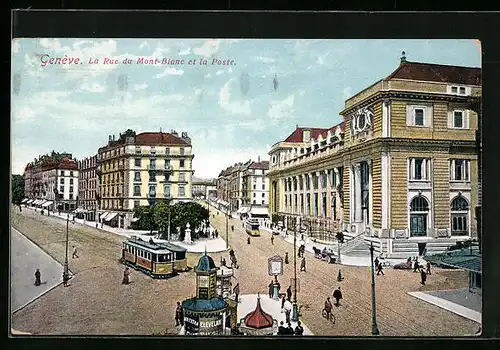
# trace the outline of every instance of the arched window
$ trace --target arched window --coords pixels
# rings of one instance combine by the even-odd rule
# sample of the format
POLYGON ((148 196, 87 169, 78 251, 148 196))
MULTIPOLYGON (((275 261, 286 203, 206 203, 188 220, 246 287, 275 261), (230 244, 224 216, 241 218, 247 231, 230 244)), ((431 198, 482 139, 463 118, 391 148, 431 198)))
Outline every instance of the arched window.
POLYGON ((419 195, 413 198, 410 205, 410 236, 427 236, 427 220, 428 216, 429 206, 428 202, 425 197, 419 195))
POLYGON ((455 197, 451 203, 451 234, 454 236, 461 236, 468 235, 468 230, 469 204, 465 198, 460 195, 455 197))

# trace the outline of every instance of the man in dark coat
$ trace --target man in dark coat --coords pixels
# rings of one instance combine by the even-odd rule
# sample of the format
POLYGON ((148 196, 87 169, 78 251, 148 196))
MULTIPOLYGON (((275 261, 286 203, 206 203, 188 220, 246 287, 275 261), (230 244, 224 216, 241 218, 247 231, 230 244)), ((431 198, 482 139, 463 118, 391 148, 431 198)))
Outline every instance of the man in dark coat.
POLYGON ((41 274, 38 268, 37 267, 35 274, 35 284, 36 286, 40 286, 41 284, 41 274))
POLYGON ((421 284, 425 286, 426 279, 426 275, 427 276, 425 271, 423 270, 420 271, 421 275, 421 284))
POLYGON ((339 302, 341 298, 342 300, 342 294, 340 290, 340 287, 337 288, 339 289, 337 289, 333 292, 333 296, 335 300, 335 306, 339 306, 340 304, 339 302))
POLYGON ((287 292, 287 299, 290 300, 291 300, 292 292, 291 287, 290 285, 287 289, 286 294, 287 292))
POLYGON ((274 289, 274 283, 272 280, 268 286, 269 297, 271 298, 273 297, 274 289))
POLYGON ((274 245, 274 235, 272 235, 271 238, 271 244, 274 245))
POLYGON ((293 335, 294 333, 294 329, 292 327, 290 322, 288 322, 288 325, 286 329, 286 334, 289 335, 293 335))
POLYGON ((284 323, 282 320, 280 323, 280 327, 279 325, 277 334, 280 335, 285 335, 286 331, 286 328, 284 327, 284 323))
POLYGON ((379 264, 379 260, 377 256, 374 261, 374 265, 377 270, 379 264))
POLYGON ((426 264, 426 273, 427 275, 431 275, 431 264, 432 263, 428 262, 426 264))
POLYGON ((238 303, 238 297, 240 293, 239 283, 237 283, 233 290, 233 292, 235 295, 235 302, 238 303))
POLYGON ((295 332, 294 332, 296 336, 302 336, 304 331, 303 327, 301 326, 301 322, 299 321, 298 320, 297 325, 295 329, 295 332))
POLYGON ((306 272, 306 262, 305 257, 303 258, 302 259, 300 267, 300 271, 302 271, 306 272))
POLYGON ((377 274, 378 276, 381 272, 382 275, 384 275, 382 263, 380 261, 377 266, 377 274))
POLYGON ((285 302, 286 300, 285 296, 283 295, 281 302, 281 308, 283 312, 285 302))
POLYGON ((126 267, 123 274, 122 284, 129 284, 130 280, 129 281, 130 270, 129 272, 129 267, 126 267))
POLYGON ((250 244, 250 235, 247 239, 247 244, 250 244))
POLYGON ((289 264, 288 252, 286 252, 285 255, 284 260, 285 264, 289 264))
POLYGON ((181 321, 182 309, 181 304, 178 300, 175 312, 175 318, 176 326, 182 325, 181 321))

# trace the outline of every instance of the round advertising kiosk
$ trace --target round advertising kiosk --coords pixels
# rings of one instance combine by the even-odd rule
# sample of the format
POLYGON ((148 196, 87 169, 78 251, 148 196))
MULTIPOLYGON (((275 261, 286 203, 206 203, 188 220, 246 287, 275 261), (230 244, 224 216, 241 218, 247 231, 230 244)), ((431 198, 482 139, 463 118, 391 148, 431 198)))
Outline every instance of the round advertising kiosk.
POLYGON ((197 286, 196 289, 197 292, 196 297, 185 300, 182 304, 184 319, 185 335, 220 335, 224 334, 225 324, 224 320, 228 309, 228 305, 224 299, 217 295, 217 268, 212 258, 205 253, 200 259, 195 269, 197 286))

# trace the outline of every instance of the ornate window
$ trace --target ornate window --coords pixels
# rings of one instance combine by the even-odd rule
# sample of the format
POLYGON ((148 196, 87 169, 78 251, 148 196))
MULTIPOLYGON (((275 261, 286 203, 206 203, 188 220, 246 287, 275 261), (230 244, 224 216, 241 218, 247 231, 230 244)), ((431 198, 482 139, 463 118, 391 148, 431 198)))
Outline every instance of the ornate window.
POLYGON ((468 235, 468 223, 469 209, 469 205, 466 199, 460 195, 455 197, 451 203, 451 234, 454 236, 459 236, 468 235))

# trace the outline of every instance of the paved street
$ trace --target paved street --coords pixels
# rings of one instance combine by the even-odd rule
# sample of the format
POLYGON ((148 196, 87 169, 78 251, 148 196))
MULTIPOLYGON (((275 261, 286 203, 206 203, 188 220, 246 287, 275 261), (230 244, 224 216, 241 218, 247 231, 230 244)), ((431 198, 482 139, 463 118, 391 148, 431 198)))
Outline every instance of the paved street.
MULTIPOLYGON (((191 296, 195 293, 195 281, 193 272, 184 273, 169 280, 154 280, 136 271, 132 272, 132 284, 125 286, 120 284, 123 267, 118 261, 123 237, 89 227, 71 225, 70 230, 70 244, 77 244, 81 257, 70 262, 70 267, 75 275, 70 288, 57 287, 18 312, 13 317, 13 328, 37 334, 94 335, 146 335, 156 332, 178 333, 173 317, 176 302, 191 296)), ((298 295, 298 304, 303 305, 302 320, 314 335, 370 336, 371 328, 370 279, 369 269, 365 267, 341 266, 344 279, 341 283, 336 282, 339 266, 315 259, 312 254, 306 253, 307 272, 298 272, 300 291, 298 295), (334 326, 320 316, 324 301, 340 285, 344 297, 340 307, 333 309, 337 320, 334 326)), ((386 276, 377 276, 377 321, 382 336, 457 336, 474 334, 478 327, 477 323, 410 296, 406 292, 441 290, 467 286, 467 274, 462 271, 436 269, 428 279, 425 287, 421 286, 418 274, 407 271, 385 270, 386 276)), ((267 257, 288 252, 293 264, 293 247, 282 239, 276 239, 272 246, 268 234, 251 239, 251 244, 247 244, 247 236, 239 219, 229 219, 229 241, 236 253, 240 267, 235 273, 242 294, 267 294, 267 286, 271 278, 267 274, 267 257), (235 231, 231 233, 231 225, 235 225, 235 231)), ((12 225, 26 234, 59 261, 64 261, 64 242, 65 222, 24 210, 21 216, 12 213, 12 225)), ((211 217, 211 222, 225 238, 225 215, 215 213, 215 217, 211 217)), ((283 289, 287 288, 293 273, 293 265, 285 265, 285 274, 279 278, 283 289)), ((194 266, 199 258, 199 254, 189 253, 188 266, 194 266)), ((222 255, 229 261, 227 252, 211 254, 217 264, 222 255)))
POLYGON ((53 288, 62 282, 62 275, 63 267, 59 263, 16 230, 12 228, 11 233, 11 310, 14 312, 21 307, 53 288), (36 268, 40 268, 42 285, 38 286, 34 286, 36 268))

